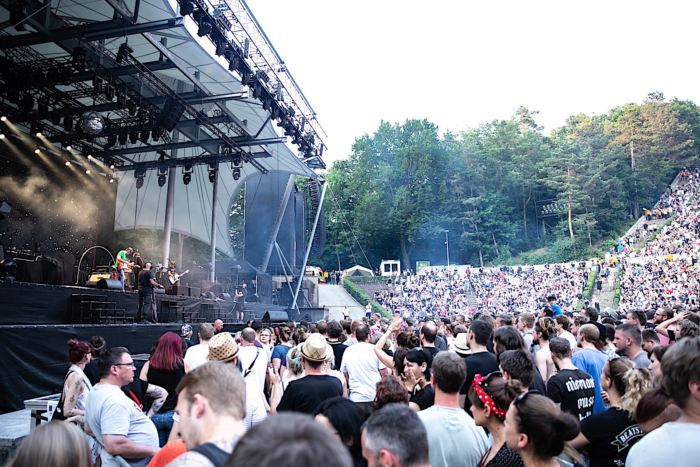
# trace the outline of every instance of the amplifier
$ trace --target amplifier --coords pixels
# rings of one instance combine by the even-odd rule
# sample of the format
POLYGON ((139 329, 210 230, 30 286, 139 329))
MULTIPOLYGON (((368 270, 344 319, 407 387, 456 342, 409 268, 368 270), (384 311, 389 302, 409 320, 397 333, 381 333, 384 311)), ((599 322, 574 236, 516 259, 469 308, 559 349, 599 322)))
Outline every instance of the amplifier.
POLYGON ((197 287, 189 287, 189 296, 194 297, 200 297, 201 289, 197 287))
POLYGON ((190 292, 190 288, 186 286, 178 285, 173 285, 167 289, 166 294, 171 295, 175 295, 188 296, 190 292))
POLYGON ((87 280, 85 285, 89 287, 96 287, 98 282, 102 279, 111 279, 112 277, 111 273, 94 273, 89 276, 87 280))

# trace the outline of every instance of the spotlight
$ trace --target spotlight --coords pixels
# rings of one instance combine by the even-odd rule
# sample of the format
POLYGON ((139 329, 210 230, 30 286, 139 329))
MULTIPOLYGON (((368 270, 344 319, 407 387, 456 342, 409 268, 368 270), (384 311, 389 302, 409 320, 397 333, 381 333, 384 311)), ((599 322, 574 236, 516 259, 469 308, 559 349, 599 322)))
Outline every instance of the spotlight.
POLYGON ((139 136, 137 131, 133 131, 129 132, 129 140, 131 144, 135 144, 138 142, 139 136))
POLYGON ((33 97, 29 94, 27 92, 22 98, 20 102, 20 109, 26 112, 32 111, 34 107, 35 101, 33 97))
POLYGON ((107 84, 105 90, 105 95, 108 101, 113 101, 116 93, 114 86, 107 84))
POLYGON ((113 165, 112 163, 109 167, 110 169, 114 169, 115 167, 114 163, 113 165))
POLYGON ((143 187, 144 183, 144 178, 140 177, 136 179, 136 188, 139 189, 143 187))
POLYGON ((214 183, 216 179, 216 174, 217 164, 215 163, 210 163, 209 165, 208 178, 211 183, 214 183))
POLYGON ((85 172, 88 176, 91 172, 88 168, 85 172))
POLYGON ((0 117, 0 121, 4 122, 7 121, 7 117, 3 115, 4 116, 0 117))
POLYGON ((115 134, 111 134, 107 136, 107 141, 105 145, 107 148, 111 147, 115 145, 117 141, 117 135, 115 134))
POLYGON ((0 140, 5 139, 5 135, 1 133, 0 134, 0 140))
POLYGON ((34 153, 38 155, 41 152, 40 149, 38 149, 38 148, 34 150, 34 153))
POLYGON ((128 134, 125 132, 118 134, 118 140, 120 145, 125 145, 127 142, 128 134))
POLYGON ((39 138, 42 137, 42 133, 41 131, 37 131, 35 134, 35 136, 39 138))
POLYGON ((126 59, 127 59, 129 54, 133 53, 133 49, 129 46, 127 42, 123 42, 119 47, 116 58, 117 63, 121 63, 126 59))
POLYGON ((65 164, 66 166, 70 166, 71 164, 71 162, 70 161, 66 161, 65 164))
POLYGON ((158 176, 158 185, 159 187, 163 187, 165 185, 166 181, 166 176, 161 174, 161 175, 158 176))
POLYGON ((87 158, 88 160, 92 160, 93 158, 93 156, 89 154, 88 153, 87 158))
POLYGON ((65 116, 64 114, 63 125, 65 130, 69 133, 73 131, 73 120, 72 115, 68 114, 66 114, 65 116))
POLYGON ((194 11, 194 4, 192 0, 178 0, 178 1, 180 8, 180 13, 182 16, 186 16, 192 14, 194 11))
POLYGON ((156 127, 151 131, 151 135, 153 139, 157 141, 158 140, 162 137, 163 132, 162 128, 158 127, 156 127))
POLYGON ((48 113, 49 109, 49 105, 45 98, 40 98, 38 101, 37 106, 37 110, 39 114, 44 115, 48 113))
POLYGON ((137 104, 135 100, 129 100, 127 104, 128 111, 130 116, 135 116, 137 112, 137 104))
POLYGON ((109 183, 114 183, 114 179, 112 178, 110 178, 109 183))
POLYGON ((199 27, 197 33, 199 37, 203 37, 209 35, 212 31, 212 25, 206 17, 207 16, 201 15, 199 23, 199 27))
POLYGON ((141 142, 145 144, 148 143, 149 139, 149 130, 142 130, 140 133, 140 138, 141 142))
POLYGON ((67 151, 71 151, 72 150, 72 146, 70 144, 65 147, 65 148, 67 151))
POLYGON ((227 45, 225 41, 218 41, 216 45, 216 54, 217 56, 221 56, 225 54, 226 53, 227 45))
POLYGON ((185 172, 183 175, 183 181, 184 185, 188 185, 191 181, 192 176, 190 172, 185 172))
POLYGON ((237 181, 239 180, 241 175, 241 171, 239 167, 234 167, 232 170, 232 175, 234 180, 237 181))

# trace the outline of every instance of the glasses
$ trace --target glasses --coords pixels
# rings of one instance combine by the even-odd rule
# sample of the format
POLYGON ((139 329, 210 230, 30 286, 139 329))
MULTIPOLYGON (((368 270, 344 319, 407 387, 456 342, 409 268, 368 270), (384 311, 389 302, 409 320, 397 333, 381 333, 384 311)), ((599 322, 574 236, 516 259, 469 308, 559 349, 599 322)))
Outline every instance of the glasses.
POLYGON ((114 366, 130 366, 134 368, 135 368, 134 362, 132 361, 133 362, 123 363, 118 363, 112 365, 114 366))
POLYGON ((513 404, 518 413, 518 417, 520 414, 519 405, 525 402, 525 401, 530 394, 533 394, 542 395, 539 391, 535 390, 532 390, 525 392, 516 397, 513 401, 513 404))
POLYGON ((481 387, 487 387, 493 377, 501 377, 503 376, 501 371, 495 371, 490 373, 489 373, 484 377, 480 383, 481 387))

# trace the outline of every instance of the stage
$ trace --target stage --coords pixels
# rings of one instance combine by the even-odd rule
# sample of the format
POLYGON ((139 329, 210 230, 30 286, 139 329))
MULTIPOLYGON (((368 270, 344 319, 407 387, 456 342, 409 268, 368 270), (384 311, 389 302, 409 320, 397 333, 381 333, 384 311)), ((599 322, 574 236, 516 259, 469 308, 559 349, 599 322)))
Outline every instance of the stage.
MULTIPOLYGON (((155 324, 133 324, 138 304, 138 293, 73 286, 62 286, 0 281, 0 352, 4 369, 0 375, 0 413, 22 409, 24 400, 58 392, 68 367, 66 342, 71 338, 87 340, 96 335, 104 336, 108 346, 125 346, 133 353, 148 353, 161 335, 168 331, 179 332, 183 322, 191 323, 195 337, 199 323, 222 319, 225 331, 235 332, 243 328, 244 322, 234 320, 234 302, 230 300, 156 294, 160 319, 172 321, 155 324), (82 310, 82 319, 101 319, 109 322, 80 323, 82 303, 106 308, 82 310), (112 313, 123 309, 123 316, 109 316, 122 313, 112 313), (113 323, 114 319, 127 321, 122 323, 113 323), (85 297, 91 298, 88 302, 80 302, 85 297)), ((314 322, 325 318, 325 310, 321 308, 309 308, 297 310, 287 310, 274 305, 258 303, 245 303, 245 319, 258 319, 271 326, 279 325, 289 320, 314 322)))

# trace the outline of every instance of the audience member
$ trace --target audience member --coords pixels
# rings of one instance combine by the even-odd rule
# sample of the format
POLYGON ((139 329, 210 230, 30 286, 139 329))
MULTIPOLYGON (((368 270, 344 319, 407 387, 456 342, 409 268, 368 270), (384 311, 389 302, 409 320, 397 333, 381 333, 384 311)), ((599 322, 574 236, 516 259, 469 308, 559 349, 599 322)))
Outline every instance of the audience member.
POLYGON ((402 404, 388 404, 372 414, 363 426, 362 437, 362 450, 363 456, 367 461, 369 467, 430 467, 428 439, 426 429, 415 411, 402 404))

